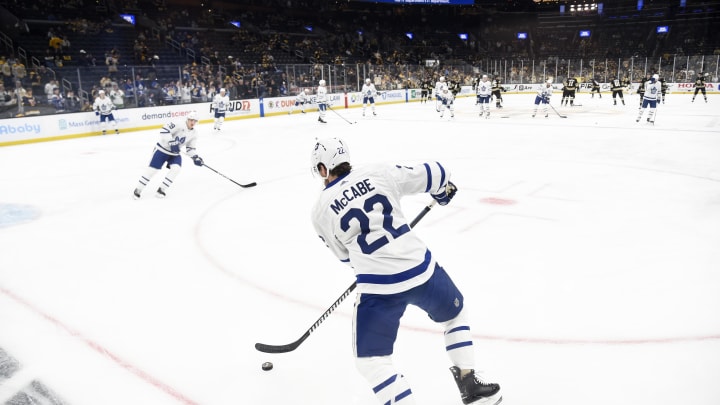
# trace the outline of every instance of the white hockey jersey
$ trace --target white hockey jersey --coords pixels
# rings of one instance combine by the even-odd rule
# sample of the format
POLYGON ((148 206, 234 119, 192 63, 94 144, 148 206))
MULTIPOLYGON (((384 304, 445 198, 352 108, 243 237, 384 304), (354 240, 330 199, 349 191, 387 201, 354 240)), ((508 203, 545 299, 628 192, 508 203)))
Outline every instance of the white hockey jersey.
POLYGON ((421 193, 437 194, 447 186, 450 173, 435 161, 411 167, 387 165, 372 166, 362 169, 353 169, 349 174, 330 183, 321 193, 312 211, 312 221, 318 235, 339 259, 353 267, 356 277, 358 293, 390 294, 406 291, 423 283, 430 278, 435 267, 435 260, 423 241, 419 239, 411 229, 401 210, 400 199, 405 195, 421 193))
POLYGON ((361 90, 362 96, 364 97, 373 98, 377 96, 377 91, 374 85, 375 84, 369 83, 371 84, 364 84, 361 90))
POLYGON ((228 107, 229 107, 230 101, 229 97, 227 94, 224 96, 219 93, 214 96, 212 104, 216 112, 221 113, 225 113, 228 107))
POLYGON ((99 111, 101 115, 110 115, 115 107, 114 103, 112 101, 109 97, 105 96, 106 97, 97 97, 93 104, 93 111, 99 111))
POLYGON ((477 83, 476 88, 476 95, 481 96, 487 96, 491 95, 492 89, 492 85, 490 81, 485 81, 481 80, 477 83))
POLYGON ((196 155, 196 146, 197 132, 194 128, 189 130, 184 120, 179 125, 172 122, 165 124, 160 131, 160 137, 156 147, 163 152, 169 155, 177 156, 182 152, 182 148, 185 147, 185 153, 189 156, 196 155))

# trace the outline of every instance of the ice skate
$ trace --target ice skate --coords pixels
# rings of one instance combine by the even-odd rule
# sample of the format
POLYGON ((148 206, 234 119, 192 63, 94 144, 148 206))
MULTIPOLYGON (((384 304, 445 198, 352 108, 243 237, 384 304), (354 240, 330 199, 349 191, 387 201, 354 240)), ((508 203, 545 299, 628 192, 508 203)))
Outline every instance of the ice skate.
POLYGON ((137 188, 133 190, 133 195, 135 199, 139 199, 141 196, 141 190, 138 188, 137 188))
POLYGON ((498 405, 502 400, 502 396, 500 392, 500 385, 493 383, 486 383, 479 379, 473 370, 464 376, 461 376, 461 371, 456 365, 450 368, 461 395, 461 398, 464 404, 487 405, 498 405))
POLYGON ((157 189, 156 196, 158 198, 162 198, 166 197, 166 194, 162 187, 161 187, 157 189))
POLYGON ((322 123, 326 123, 326 121, 321 118, 323 117, 319 117, 318 120, 318 121, 322 123))

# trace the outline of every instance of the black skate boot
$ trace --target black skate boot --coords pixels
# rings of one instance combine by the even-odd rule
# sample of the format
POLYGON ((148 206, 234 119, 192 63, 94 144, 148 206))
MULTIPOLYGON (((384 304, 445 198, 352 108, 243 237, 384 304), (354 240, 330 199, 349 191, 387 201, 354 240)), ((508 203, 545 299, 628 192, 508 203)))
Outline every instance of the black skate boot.
POLYGON ((502 401, 502 397, 500 393, 500 385, 493 383, 486 383, 480 380, 475 374, 474 369, 461 378, 461 370, 456 366, 449 368, 461 393, 461 398, 464 404, 469 404, 473 403, 489 405, 497 405, 502 401))
POLYGON ((161 187, 157 189, 156 196, 158 198, 162 198, 166 197, 166 195, 165 190, 161 187))

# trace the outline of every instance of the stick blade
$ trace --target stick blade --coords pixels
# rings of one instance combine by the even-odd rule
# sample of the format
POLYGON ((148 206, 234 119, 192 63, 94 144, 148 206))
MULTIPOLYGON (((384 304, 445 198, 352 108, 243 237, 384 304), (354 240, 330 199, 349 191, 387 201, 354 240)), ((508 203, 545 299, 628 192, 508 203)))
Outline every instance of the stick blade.
POLYGON ((245 184, 241 184, 240 186, 244 188, 249 188, 254 187, 258 184, 255 182, 251 182, 253 183, 245 184))

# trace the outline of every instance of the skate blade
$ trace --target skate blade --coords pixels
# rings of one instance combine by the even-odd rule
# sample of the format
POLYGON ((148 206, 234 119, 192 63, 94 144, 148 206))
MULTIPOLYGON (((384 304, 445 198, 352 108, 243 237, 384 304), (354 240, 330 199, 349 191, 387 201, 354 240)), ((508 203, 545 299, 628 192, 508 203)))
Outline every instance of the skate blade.
POLYGON ((502 401, 502 395, 501 391, 498 391, 495 395, 488 397, 481 398, 467 405, 497 405, 501 403, 502 401))

